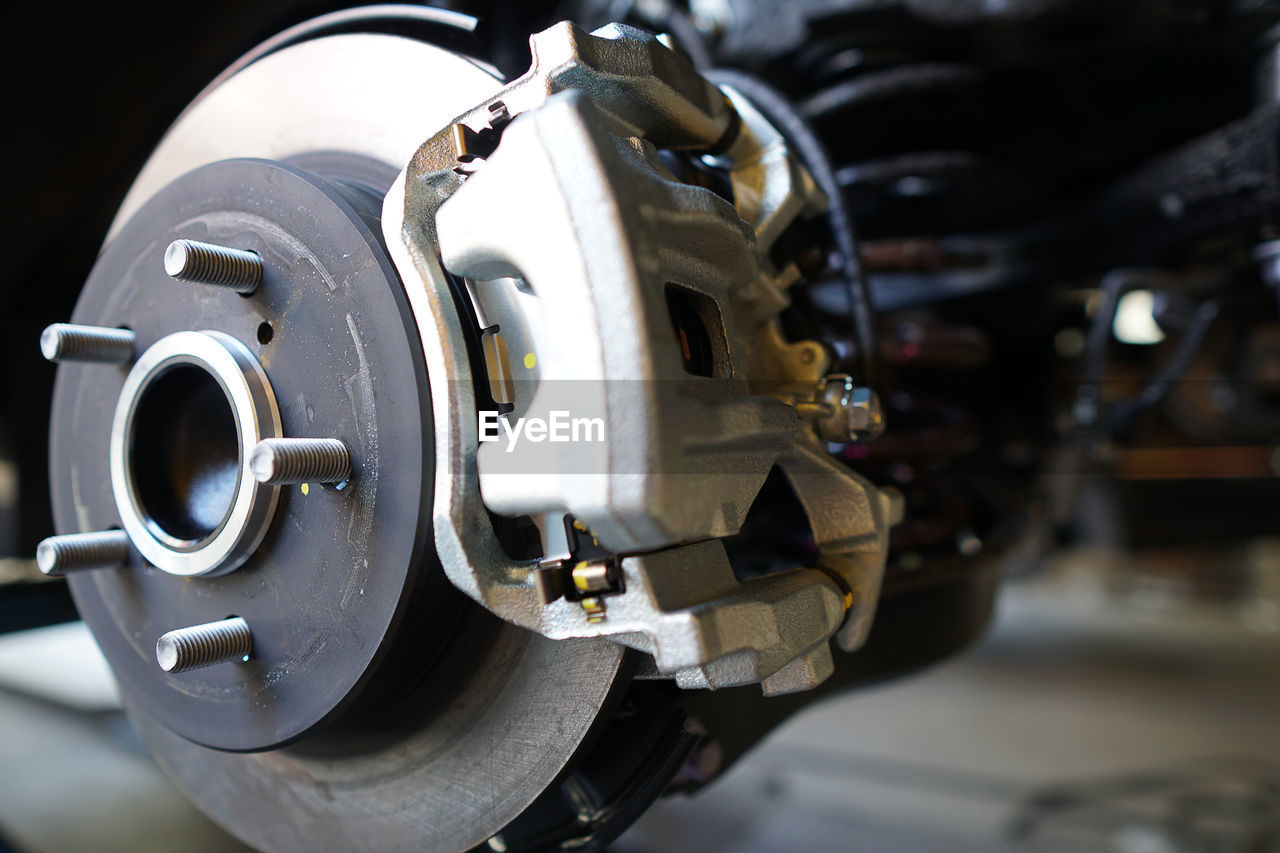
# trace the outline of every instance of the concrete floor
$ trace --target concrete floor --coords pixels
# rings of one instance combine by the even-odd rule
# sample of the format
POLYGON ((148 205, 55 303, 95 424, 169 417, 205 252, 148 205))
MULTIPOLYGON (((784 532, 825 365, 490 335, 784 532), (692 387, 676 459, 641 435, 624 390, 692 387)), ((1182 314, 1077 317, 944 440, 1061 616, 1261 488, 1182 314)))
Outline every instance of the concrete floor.
POLYGON ((1044 851, 1139 853, 1280 851, 1280 633, 1252 630, 1231 610, 1173 606, 1154 608, 1110 599, 1094 583, 1067 581, 1008 589, 992 632, 975 650, 920 677, 839 697, 792 719, 724 778, 698 796, 662 801, 623 840, 618 853, 730 850, 739 853, 830 850, 893 853, 1044 851))
MULTIPOLYGON (((1140 596, 1118 600, 1092 580, 1070 577, 1010 587, 991 634, 970 653, 920 676, 827 701, 794 718, 704 793, 660 802, 617 846, 617 853, 863 851, 877 853, 1113 851, 1117 853, 1263 853, 1280 850, 1280 623, 1275 615, 1140 596)), ((81 626, 65 626, 0 638, 0 829, 21 853, 192 851, 196 853, 244 850, 191 809, 152 766, 114 707, 110 679, 81 626)))
POLYGON ((153 764, 119 709, 109 671, 83 623, 72 623, 0 637, 0 833, 18 853, 212 853, 248 851, 191 807, 153 764))

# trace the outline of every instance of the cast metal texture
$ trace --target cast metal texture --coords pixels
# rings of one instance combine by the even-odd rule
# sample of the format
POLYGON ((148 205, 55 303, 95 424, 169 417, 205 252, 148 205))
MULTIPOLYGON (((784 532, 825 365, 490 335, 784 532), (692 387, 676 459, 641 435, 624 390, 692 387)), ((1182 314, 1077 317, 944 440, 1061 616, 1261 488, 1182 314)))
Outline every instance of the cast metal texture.
MULTIPOLYGON (((434 673, 430 683, 437 705, 419 697, 379 721, 377 729, 361 734, 316 736, 302 745, 262 753, 236 754, 202 747, 180 736, 150 714, 148 700, 125 687, 125 702, 148 745, 171 777, 200 808, 259 850, 454 851, 480 844, 521 812, 558 776, 582 742, 620 679, 621 647, 598 639, 555 642, 476 612, 484 630, 464 636, 456 648, 438 650, 451 669, 434 673)), ((351 34, 306 41, 260 56, 210 89, 181 116, 150 158, 117 216, 107 249, 144 202, 172 180, 206 163, 233 157, 258 157, 327 169, 333 151, 356 156, 373 167, 342 175, 385 186, 425 139, 469 107, 500 90, 500 81, 473 62, 409 38, 351 34)), ((61 530, 91 529, 107 496, 84 494, 84 477, 65 479, 55 471, 56 510, 61 530)), ((291 498, 282 502, 280 536, 295 536, 293 509, 308 503, 291 498)), ((127 577, 90 578, 76 593, 82 603, 99 595, 90 584, 121 584, 127 577)), ((282 394, 285 435, 295 435, 292 420, 297 411, 287 389, 282 394)), ((198 294, 193 287, 184 299, 241 298, 233 294, 198 294)), ((234 330, 243 341, 253 340, 252 326, 234 330)), ((421 525, 429 530, 429 510, 419 511, 421 525)), ((221 670, 221 666, 184 674, 183 678, 221 670)), ((148 666, 155 670, 154 649, 147 649, 148 666)), ((344 593, 324 603, 337 607, 342 601, 344 593)), ((430 499, 430 482, 419 493, 430 499)), ((173 583, 206 583, 168 578, 173 583)))
POLYGON ((707 84, 684 57, 641 31, 613 24, 590 35, 567 22, 532 37, 534 65, 526 75, 476 106, 421 147, 384 201, 383 230, 418 317, 430 373, 455 378, 432 386, 437 439, 435 521, 437 548, 454 585, 503 618, 555 638, 605 636, 653 655, 657 672, 689 688, 761 683, 770 694, 812 688, 831 672, 830 636, 851 651, 865 640, 883 572, 887 530, 897 510, 893 500, 833 460, 792 403, 812 395, 828 364, 819 345, 784 340, 777 321, 797 272, 772 268, 769 246, 796 216, 820 212, 825 200, 776 132, 744 99, 707 84), (518 378, 509 383, 515 417, 548 419, 557 410, 604 421, 604 440, 588 443, 480 444, 476 394, 465 335, 446 271, 463 278, 480 326, 499 330, 518 378), (737 583, 718 538, 734 534, 774 465, 783 470, 806 510, 821 554, 813 567, 737 583), (533 574, 560 556, 555 535, 568 512, 602 545, 622 556, 623 591, 605 598, 603 614, 563 598, 544 604, 533 574), (693 377, 685 371, 668 315, 666 287, 675 286, 713 306, 713 375, 693 377), (705 151, 729 169, 738 208, 706 189, 678 181, 657 158, 657 147, 705 151), (540 565, 507 557, 491 528, 488 511, 538 521, 548 553, 540 565))

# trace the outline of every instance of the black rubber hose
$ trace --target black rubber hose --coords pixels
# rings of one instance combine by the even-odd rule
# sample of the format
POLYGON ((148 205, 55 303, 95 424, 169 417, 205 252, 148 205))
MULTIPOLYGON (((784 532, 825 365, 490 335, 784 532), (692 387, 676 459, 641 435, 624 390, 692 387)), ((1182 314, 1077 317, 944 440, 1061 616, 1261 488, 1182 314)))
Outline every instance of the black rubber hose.
POLYGON ((668 14, 666 20, 666 29, 685 52, 699 71, 704 71, 712 66, 713 62, 709 51, 699 32, 687 14, 674 8, 668 14))
POLYGON ((1106 352, 1120 300, 1127 291, 1142 288, 1153 289, 1177 289, 1186 280, 1161 270, 1138 268, 1120 268, 1107 273, 1100 285, 1102 299, 1087 336, 1083 362, 1084 380, 1077 392, 1077 420, 1084 426, 1112 436, 1125 429, 1138 414, 1158 404, 1187 369, 1220 312, 1219 301, 1211 300, 1200 305, 1170 358, 1134 398, 1115 404, 1106 419, 1102 418, 1102 385, 1106 368, 1106 352))
POLYGON ((826 148, 807 120, 784 94, 756 76, 734 69, 713 69, 703 72, 714 84, 728 86, 740 92, 785 136, 828 199, 827 219, 842 262, 842 269, 862 374, 859 381, 874 388, 878 380, 876 331, 869 291, 859 255, 855 227, 849 213, 826 148))
POLYGON ((969 85, 982 79, 980 73, 971 66, 954 63, 921 63, 865 73, 819 90, 801 103, 804 114, 820 122, 834 115, 869 104, 883 102, 905 95, 913 95, 969 85))
POLYGON ((1169 359, 1139 393, 1130 400, 1117 404, 1114 408, 1109 426, 1110 433, 1114 435, 1127 429, 1136 416, 1160 403, 1178 380, 1185 374, 1199 350, 1220 312, 1220 303, 1216 299, 1202 303, 1169 359))

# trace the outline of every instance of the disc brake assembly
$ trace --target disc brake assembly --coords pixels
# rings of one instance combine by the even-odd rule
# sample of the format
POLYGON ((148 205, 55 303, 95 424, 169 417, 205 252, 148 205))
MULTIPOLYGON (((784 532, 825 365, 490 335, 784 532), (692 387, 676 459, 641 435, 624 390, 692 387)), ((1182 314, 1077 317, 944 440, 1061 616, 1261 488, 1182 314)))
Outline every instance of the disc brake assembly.
POLYGON ((40 343, 59 367, 50 434, 56 535, 39 546, 41 569, 67 575, 78 606, 118 677, 127 708, 163 767, 201 808, 255 846, 268 851, 533 849, 604 844, 689 765, 700 742, 675 694, 753 684, 768 697, 813 689, 831 675, 834 656, 863 646, 876 609, 890 528, 901 503, 831 456, 831 448, 874 438, 883 426, 876 395, 838 367, 830 342, 797 334, 786 317, 802 269, 787 235, 821 217, 829 202, 783 133, 740 91, 711 84, 667 39, 616 24, 589 33, 567 22, 533 36, 530 71, 509 83, 480 61, 403 34, 380 34, 374 10, 360 28, 320 21, 274 41, 222 76, 177 121, 135 181, 68 323, 49 327, 40 343), (729 550, 774 485, 790 494, 808 526, 801 559, 779 571, 747 572, 729 550))

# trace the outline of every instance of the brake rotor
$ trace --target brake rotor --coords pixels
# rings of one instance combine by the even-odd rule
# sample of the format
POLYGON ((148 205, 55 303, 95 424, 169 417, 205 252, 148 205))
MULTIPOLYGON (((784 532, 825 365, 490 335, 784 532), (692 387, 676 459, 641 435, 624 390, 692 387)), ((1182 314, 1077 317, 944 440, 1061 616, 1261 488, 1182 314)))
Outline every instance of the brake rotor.
MULTIPOLYGON (((356 474, 346 488, 284 486, 262 525, 260 548, 197 578, 151 567, 132 548, 127 566, 72 578, 73 593, 121 680, 126 707, 161 764, 195 804, 247 842, 265 850, 458 850, 482 842, 525 810, 568 766, 623 684, 621 647, 604 640, 552 641, 499 621, 470 603, 443 579, 431 543, 431 421, 424 368, 408 303, 377 236, 381 193, 420 143, 466 107, 498 90, 499 80, 472 61, 412 39, 368 34, 330 36, 283 47, 224 79, 188 109, 161 143, 131 191, 74 317, 76 323, 131 328, 141 354, 180 334, 200 333, 266 376, 283 434, 340 437, 350 449, 356 474), (261 290, 250 297, 169 281, 162 264, 163 247, 176 237, 220 241, 259 253, 267 266, 261 290), (160 631, 232 615, 244 617, 254 629, 253 660, 172 675, 159 670, 153 652, 160 631)), ((119 527, 126 512, 111 486, 111 415, 129 381, 128 370, 101 365, 66 365, 60 369, 51 431, 56 523, 61 533, 119 527)), ((229 524, 230 515, 194 526, 188 550, 199 551, 229 524)), ((244 454, 233 460, 233 505, 246 487, 244 454)), ((198 405, 179 414, 198 425, 210 420, 198 405)), ((167 409, 160 405, 151 435, 163 436, 167 409)), ((147 511, 142 521, 166 527, 163 513, 147 511)), ((200 521, 198 507, 182 506, 181 519, 200 521)))

